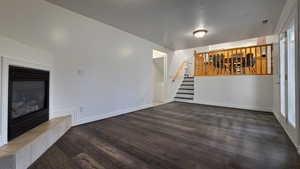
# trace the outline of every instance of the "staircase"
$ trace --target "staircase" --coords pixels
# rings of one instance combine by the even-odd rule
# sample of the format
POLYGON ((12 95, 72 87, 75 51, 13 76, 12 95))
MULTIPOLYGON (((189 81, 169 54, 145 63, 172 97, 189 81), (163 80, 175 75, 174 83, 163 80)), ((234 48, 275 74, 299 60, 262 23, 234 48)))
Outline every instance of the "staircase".
POLYGON ((194 77, 185 76, 183 81, 179 89, 176 94, 175 99, 175 101, 186 102, 193 101, 194 97, 194 77))

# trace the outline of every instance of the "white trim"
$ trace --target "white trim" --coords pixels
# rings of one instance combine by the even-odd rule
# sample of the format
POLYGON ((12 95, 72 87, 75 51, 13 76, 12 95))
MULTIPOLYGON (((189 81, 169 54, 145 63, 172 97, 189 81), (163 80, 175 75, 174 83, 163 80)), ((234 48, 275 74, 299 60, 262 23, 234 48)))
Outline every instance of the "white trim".
POLYGON ((275 117, 278 121, 292 142, 295 147, 298 148, 297 145, 298 145, 297 142, 297 132, 296 128, 294 128, 291 124, 287 122, 286 118, 279 112, 273 112, 273 113, 275 117))
POLYGON ((1 146, 5 144, 6 144, 2 136, 0 136, 0 146, 1 146))
POLYGON ((79 125, 96 121, 100 120, 117 116, 133 112, 140 110, 146 109, 154 106, 151 104, 147 104, 145 105, 134 107, 129 108, 115 111, 114 112, 98 114, 98 115, 89 116, 85 118, 80 119, 76 118, 76 116, 78 117, 79 116, 75 114, 75 120, 74 120, 72 125, 75 126, 79 125))
POLYGON ((291 11, 293 11, 297 9, 297 0, 287 0, 286 4, 285 4, 283 9, 281 13, 281 15, 274 31, 274 33, 278 33, 281 32, 282 29, 284 29, 284 26, 285 28, 290 17, 291 11))
MULTIPOLYGON (((285 117, 281 114, 280 101, 280 84, 275 84, 274 87, 274 91, 279 92, 279 93, 278 97, 275 97, 274 103, 279 104, 278 107, 274 105, 274 114, 276 118, 284 129, 286 133, 297 149, 299 154, 300 154, 300 148, 299 141, 300 135, 298 134, 299 132, 299 112, 297 104, 296 107, 296 128, 291 125, 291 124, 287 122, 287 117, 285 117)), ((291 21, 291 20, 294 16, 296 19, 296 47, 298 46, 299 38, 299 1, 295 0, 288 0, 285 5, 282 12, 281 16, 279 20, 276 28, 274 32, 277 34, 279 34, 286 29, 291 21)), ((278 71, 280 70, 279 61, 280 58, 278 54, 276 59, 278 63, 276 63, 277 70, 277 74, 273 74, 275 79, 279 79, 279 75, 278 71)), ((296 52, 296 64, 298 63, 297 60, 299 54, 297 49, 296 52)), ((296 72, 296 85, 298 80, 297 71, 296 72)), ((298 97, 296 94, 296 103, 298 103, 299 102, 298 97)), ((296 93, 300 93, 298 91, 298 87, 296 86, 296 87, 296 93)), ((297 64, 296 67, 297 69, 297 64)))
POLYGON ((273 112, 273 107, 254 106, 244 105, 227 104, 221 103, 213 103, 202 101, 198 102, 191 100, 184 101, 182 100, 179 102, 183 102, 196 104, 200 104, 212 106, 226 107, 231 108, 242 109, 249 110, 258 111, 271 112, 269 113, 273 112))
MULTIPOLYGON (((10 65, 19 66, 38 69, 42 70, 46 70, 50 72, 50 80, 51 78, 52 67, 48 65, 41 64, 39 63, 29 62, 23 59, 19 59, 3 56, 1 58, 1 96, 2 94, 1 101, 1 129, 1 135, 0 146, 7 144, 7 122, 8 116, 7 112, 8 102, 8 91, 9 71, 9 67, 10 65)), ((52 114, 53 92, 51 83, 51 79, 50 81, 49 98, 49 114, 51 118, 53 113, 52 114)))
MULTIPOLYGON (((164 102, 168 100, 168 90, 169 86, 168 81, 168 54, 163 52, 161 52, 157 50, 153 49, 153 55, 152 60, 154 61, 156 59, 163 58, 164 75, 162 76, 164 77, 163 82, 163 95, 160 101, 163 101, 164 102), (154 55, 159 55, 157 56, 154 55)), ((153 94, 153 102, 155 98, 155 90, 156 86, 154 83, 153 94)), ((155 77, 153 80, 155 81, 155 77)), ((152 64, 154 64, 153 62, 152 64)))
POLYGON ((51 119, 65 116, 72 115, 73 117, 73 113, 74 115, 77 111, 78 113, 80 109, 79 107, 71 107, 67 108, 62 108, 56 109, 52 111, 52 116, 50 117, 51 119))
POLYGON ((2 142, 3 144, 7 144, 7 137, 8 119, 7 109, 8 101, 8 64, 7 66, 5 62, 4 64, 4 59, 5 58, 1 57, 1 64, 2 62, 1 68, 2 72, 1 73, 1 92, 2 96, 1 101, 1 124, 2 122, 1 130, 2 142))
POLYGON ((50 117, 51 119, 61 117, 70 115, 72 118, 72 124, 74 124, 76 120, 77 118, 78 120, 78 114, 80 111, 80 107, 71 107, 69 108, 63 108, 57 109, 54 111, 53 112, 51 117, 50 117))

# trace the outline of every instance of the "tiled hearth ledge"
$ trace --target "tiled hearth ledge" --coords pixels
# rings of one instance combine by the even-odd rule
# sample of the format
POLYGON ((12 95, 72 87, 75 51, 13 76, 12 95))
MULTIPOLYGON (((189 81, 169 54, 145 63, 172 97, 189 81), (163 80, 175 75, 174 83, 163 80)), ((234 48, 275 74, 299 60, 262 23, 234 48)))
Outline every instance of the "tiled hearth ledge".
POLYGON ((72 124, 71 120, 71 116, 64 116, 66 117, 61 117, 53 119, 42 124, 9 142, 9 143, 1 147, 0 148, 0 163, 1 169, 26 169, 35 161, 52 145, 67 131, 69 130, 72 124))

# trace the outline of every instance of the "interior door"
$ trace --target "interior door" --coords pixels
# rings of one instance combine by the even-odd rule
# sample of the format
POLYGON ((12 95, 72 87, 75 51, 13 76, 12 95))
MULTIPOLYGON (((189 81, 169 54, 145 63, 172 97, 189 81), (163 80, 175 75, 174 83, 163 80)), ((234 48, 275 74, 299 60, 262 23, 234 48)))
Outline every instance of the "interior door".
POLYGON ((280 110, 282 115, 286 118, 287 117, 288 107, 287 105, 288 101, 288 85, 287 64, 287 32, 285 31, 286 32, 282 32, 280 36, 280 110))
POLYGON ((162 56, 153 58, 153 65, 154 75, 153 80, 154 78, 154 93, 153 102, 156 103, 164 103, 166 99, 166 88, 167 70, 167 55, 160 55, 162 56))
POLYGON ((296 63, 295 65, 296 59, 296 52, 295 39, 296 35, 295 26, 295 19, 293 19, 288 26, 287 33, 287 73, 288 79, 287 77, 288 93, 288 113, 287 117, 288 123, 292 125, 294 127, 296 127, 296 88, 295 90, 296 84, 296 63))
POLYGON ((292 17, 291 21, 289 23, 285 29, 284 29, 280 35, 280 108, 281 114, 285 117, 287 122, 294 127, 296 126, 296 88, 295 90, 296 84, 296 63, 295 65, 296 57, 296 52, 295 39, 296 33, 295 26, 296 24, 295 17, 292 17))

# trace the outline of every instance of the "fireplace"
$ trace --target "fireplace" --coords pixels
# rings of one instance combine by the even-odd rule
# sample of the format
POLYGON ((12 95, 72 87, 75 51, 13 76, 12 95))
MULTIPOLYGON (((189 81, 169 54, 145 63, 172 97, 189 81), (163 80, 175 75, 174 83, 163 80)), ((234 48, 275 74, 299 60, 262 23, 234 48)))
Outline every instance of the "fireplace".
POLYGON ((8 140, 11 140, 16 137, 20 135, 42 123, 49 120, 49 72, 47 71, 21 67, 9 66, 9 74, 8 97, 8 140))

